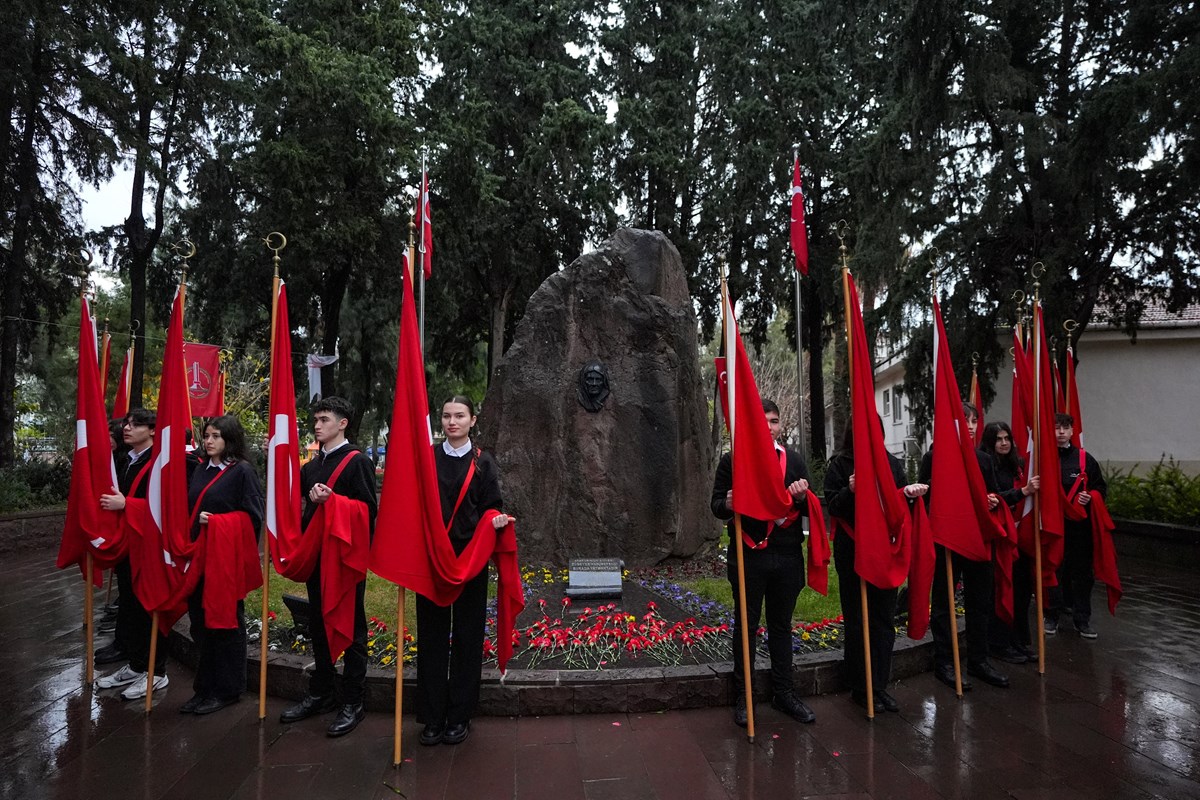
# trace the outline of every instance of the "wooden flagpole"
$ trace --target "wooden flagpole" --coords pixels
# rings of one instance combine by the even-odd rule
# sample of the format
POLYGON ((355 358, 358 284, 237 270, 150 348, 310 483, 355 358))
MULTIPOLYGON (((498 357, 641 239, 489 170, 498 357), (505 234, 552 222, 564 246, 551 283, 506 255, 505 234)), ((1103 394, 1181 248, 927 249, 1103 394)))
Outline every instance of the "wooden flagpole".
POLYGON ((86 554, 86 562, 84 580, 85 636, 85 683, 90 686, 94 678, 94 616, 93 599, 94 595, 92 583, 93 565, 93 555, 89 548, 86 554))
MULTIPOLYGON (((269 634, 269 596, 271 564, 269 533, 266 528, 266 521, 264 516, 261 537, 262 586, 260 616, 260 650, 258 716, 260 721, 266 718, 266 693, 269 634)), ((271 311, 271 358, 274 359, 279 290, 281 281, 280 272, 280 253, 287 245, 287 238, 281 232, 271 232, 263 241, 273 254, 273 269, 271 311), (273 243, 276 236, 279 243, 276 247, 273 243)), ((273 491, 273 487, 267 487, 267 491, 273 491)), ((270 391, 276 390, 271 386, 270 391)))
MULTIPOLYGON (((869 627, 869 613, 866 580, 859 576, 860 599, 862 622, 862 631, 866 698, 865 702, 868 718, 874 719, 874 694, 869 627)), ((839 250, 842 263, 842 275, 844 306, 844 321, 847 339, 847 367, 850 380, 853 381, 853 345, 851 319, 851 306, 848 287, 848 251, 844 241, 846 225, 843 221, 838 224, 836 231, 840 243, 839 250)))
POLYGON ((144 706, 145 712, 148 716, 152 711, 153 687, 155 676, 155 667, 157 655, 159 611, 154 611, 151 615, 151 628, 149 654, 147 665, 145 702, 144 706))
MULTIPOLYGON (((746 604, 744 550, 741 515, 735 511, 733 517, 736 560, 740 641, 743 669, 743 690, 747 713, 747 740, 752 744, 755 739, 755 729, 752 680, 753 666, 749 644, 748 618, 746 604)), ((727 309, 731 302, 728 291, 723 262, 719 263, 722 303, 723 336, 726 343, 725 351, 727 374, 736 362, 737 352, 729 347, 730 335, 727 309)), ((727 382, 727 407, 732 460, 733 447, 736 434, 735 391, 735 378, 731 377, 727 382)))
MULTIPOLYGON (((402 720, 403 700, 404 644, 406 589, 402 586, 397 586, 396 666, 393 735, 394 740, 393 753, 393 766, 398 769, 402 766, 402 720)), ((404 290, 411 291, 414 277, 418 274, 418 268, 414 263, 416 254, 414 236, 416 228, 415 218, 410 218, 407 267, 407 283, 404 290)), ((423 278, 423 264, 419 271, 423 278)), ((418 213, 425 213, 421 207, 418 213)), ((423 327, 421 336, 423 345, 423 327)), ((391 424, 397 424, 394 419, 391 424)))
MULTIPOLYGON (((1040 261, 1033 265, 1031 272, 1034 278, 1034 297, 1033 302, 1034 312, 1033 347, 1035 356, 1034 415, 1032 427, 1034 444, 1032 450, 1028 475, 1040 475, 1041 407, 1040 387, 1041 383, 1041 352, 1040 339, 1043 323, 1037 311, 1040 303, 1040 277, 1044 272, 1044 265, 1040 261)), ((1035 492, 1034 496, 1034 538, 1036 589, 1038 652, 1038 675, 1045 675, 1045 653, 1044 596, 1041 528, 1042 526, 1040 492, 1035 492)), ((1058 480, 1058 476, 1053 476, 1054 480, 1058 480)))

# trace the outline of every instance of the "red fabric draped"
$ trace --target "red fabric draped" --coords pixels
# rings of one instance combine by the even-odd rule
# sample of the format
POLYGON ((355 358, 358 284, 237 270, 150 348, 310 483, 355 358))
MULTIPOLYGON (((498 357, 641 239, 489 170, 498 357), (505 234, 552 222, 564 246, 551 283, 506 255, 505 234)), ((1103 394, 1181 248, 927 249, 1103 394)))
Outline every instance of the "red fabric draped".
POLYGON ((819 499, 811 490, 807 494, 807 512, 810 523, 808 543, 808 557, 806 567, 806 584, 815 591, 823 595, 828 595, 828 569, 832 555, 828 533, 824 523, 823 512, 819 499))
POLYGON ((1097 493, 1092 493, 1092 499, 1089 505, 1093 539, 1093 569, 1095 577, 1105 584, 1107 592, 1108 607, 1111 614, 1115 616, 1116 607, 1123 593, 1117 566, 1116 552, 1112 536, 1115 524, 1108 510, 1103 497, 1097 493))
MULTIPOLYGON (((369 512, 365 503, 333 493, 325 503, 319 505, 301 541, 307 544, 303 551, 306 560, 291 562, 288 569, 297 571, 292 574, 280 570, 281 574, 293 580, 308 580, 316 563, 316 556, 320 555, 322 611, 332 663, 336 661, 353 640, 356 585, 365 579, 369 560, 370 540, 369 512)), ((276 561, 277 570, 281 565, 276 561)))
POLYGON ((991 513, 995 528, 1000 535, 993 540, 994 551, 993 564, 995 605, 996 615, 1008 625, 1012 625, 1014 612, 1013 595, 1013 565, 1018 556, 1018 533, 1014 519, 1007 504, 1001 501, 991 513))
POLYGON ((809 269, 809 256, 801 173, 797 154, 794 159, 793 178, 791 193, 791 205, 790 238, 795 260, 795 267, 801 275, 807 276, 809 269))
MULTIPOLYGON (((206 627, 214 629, 234 629, 238 627, 237 602, 245 598, 248 593, 262 585, 262 575, 258 548, 249 514, 240 512, 210 514, 207 524, 201 526, 201 540, 205 542, 206 555, 200 571, 204 581, 202 600, 206 627)), ((188 571, 197 569, 194 561, 188 571)))
POLYGON ((909 583, 907 637, 918 640, 924 637, 928 629, 930 618, 930 598, 936 565, 936 561, 932 528, 923 502, 919 500, 911 505, 912 534, 911 539, 911 556, 908 582, 909 583))
POLYGON ((429 427, 427 394, 414 299, 412 274, 405 268, 399 339, 399 358, 388 451, 388 466, 384 479, 375 536, 370 553, 370 569, 387 580, 414 591, 444 606, 458 597, 463 582, 477 575, 492 557, 499 572, 497 628, 498 666, 503 673, 512 652, 512 627, 524 601, 517 561, 515 528, 511 523, 498 535, 492 523, 497 512, 485 512, 463 554, 455 554, 441 512, 440 496, 429 427))

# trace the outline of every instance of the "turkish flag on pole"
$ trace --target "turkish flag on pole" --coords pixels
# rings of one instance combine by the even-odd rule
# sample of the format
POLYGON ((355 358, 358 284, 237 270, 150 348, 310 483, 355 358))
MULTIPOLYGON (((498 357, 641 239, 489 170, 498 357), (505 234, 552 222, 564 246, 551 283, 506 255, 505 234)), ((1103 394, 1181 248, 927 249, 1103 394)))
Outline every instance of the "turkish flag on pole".
POLYGON ((851 409, 855 481, 855 570, 859 576, 876 587, 886 589, 899 587, 908 577, 910 565, 910 544, 911 524, 908 507, 895 483, 887 453, 876 405, 872 361, 867 343, 860 303, 853 277, 845 270, 844 278, 851 356, 851 409))
POLYGON ((969 433, 962 402, 954 372, 939 304, 935 296, 933 300, 934 330, 934 399, 931 490, 929 509, 929 518, 934 541, 972 560, 984 561, 991 559, 991 548, 985 543, 992 538, 986 486, 976 456, 974 439, 969 433))
POLYGON ((1037 399, 1037 415, 1033 422, 1039 430, 1036 452, 1037 473, 1042 479, 1043 489, 1037 493, 1040 518, 1037 522, 1041 531, 1043 579, 1045 585, 1057 585, 1055 574, 1063 559, 1063 547, 1065 494, 1062 487, 1059 457, 1054 428, 1054 389, 1051 375, 1049 353, 1045 333, 1041 303, 1035 306, 1033 340, 1035 362, 1034 377, 1035 381, 1034 392, 1037 399))
POLYGON ((126 498, 126 520, 136 533, 130 540, 130 553, 135 593, 146 610, 167 612, 159 616, 160 629, 165 633, 186 608, 186 603, 172 607, 184 578, 184 567, 175 561, 172 554, 191 553, 186 440, 185 436, 191 427, 188 392, 184 371, 183 343, 183 287, 176 292, 164 351, 155 436, 147 479, 147 498, 126 498))
POLYGON ((266 526, 273 552, 278 552, 278 543, 282 540, 290 545, 299 540, 301 533, 301 507, 299 449, 289 319, 285 284, 280 282, 278 291, 270 375, 269 421, 266 484, 266 526))
POLYGON ((111 336, 106 328, 101 338, 99 373, 100 387, 100 395, 102 403, 106 403, 107 396, 108 374, 111 357, 111 336))
POLYGON ((794 159, 793 180, 791 192, 791 220, 790 237, 795 259, 795 267, 803 276, 807 276, 809 269, 808 241, 805 221, 804 200, 801 175, 797 154, 794 159))
POLYGON ((792 500, 781 479, 779 462, 762 407, 762 402, 738 328, 731 301, 726 291, 723 301, 723 326, 726 353, 734 355, 725 359, 725 374, 722 381, 725 391, 722 398, 731 441, 733 481, 733 511, 760 520, 785 519, 793 510, 792 500))
POLYGON ((111 415, 110 419, 122 419, 129 413, 129 394, 131 385, 132 363, 132 347, 126 350, 119 377, 111 415))
POLYGON ((1066 350, 1066 377, 1065 412, 1073 417, 1074 421, 1072 440, 1072 444, 1076 447, 1082 448, 1083 423, 1079 396, 1076 381, 1075 355, 1072 347, 1068 346, 1066 350))
POLYGON ((192 417, 215 417, 223 415, 224 409, 220 371, 220 347, 216 345, 193 343, 184 343, 185 376, 190 400, 192 417))
POLYGON ((517 560, 515 527, 511 521, 501 532, 492 525, 498 512, 490 510, 482 516, 466 549, 456 555, 443 518, 429 420, 423 358, 420 345, 412 277, 405 264, 396 385, 388 445, 388 463, 381 494, 375 536, 371 547, 370 569, 387 580, 418 593, 440 606, 450 605, 461 593, 464 585, 485 568, 489 558, 495 562, 498 574, 496 642, 499 668, 503 672, 512 653, 512 635, 515 618, 525 603, 517 560))
POLYGON ((418 233, 418 260, 421 266, 423 275, 427 279, 431 278, 433 244, 431 215, 428 191, 428 179, 427 172, 423 171, 422 176, 422 183, 417 203, 418 233))
MULTIPOLYGON (((1011 406, 1013 447, 1018 455, 1025 460, 1022 472, 1017 477, 1018 486, 1027 483, 1029 465, 1033 462, 1033 438, 1031 418, 1033 414, 1032 395, 1033 391, 1032 368, 1029 364, 1019 328, 1013 331, 1014 346, 1012 350, 1014 359, 1011 406)), ((1033 554, 1034 535, 1033 522, 1034 498, 1031 494, 1023 500, 1014 513, 1020 549, 1029 556, 1033 554)))
MULTIPOLYGON (((117 480, 104 405, 101 395, 94 324, 87 297, 81 299, 81 316, 78 343, 76 422, 76 443, 72 463, 67 514, 56 565, 61 569, 75 564, 84 572, 89 543, 101 548, 115 533, 120 521, 120 513, 101 509, 99 501, 101 495, 114 493, 117 480)), ((91 580, 100 585, 101 567, 97 565, 91 580)))
POLYGON ((1066 402, 1064 392, 1064 388, 1059 368, 1058 363, 1051 352, 1051 361, 1050 361, 1054 388, 1055 412, 1065 412, 1066 402))

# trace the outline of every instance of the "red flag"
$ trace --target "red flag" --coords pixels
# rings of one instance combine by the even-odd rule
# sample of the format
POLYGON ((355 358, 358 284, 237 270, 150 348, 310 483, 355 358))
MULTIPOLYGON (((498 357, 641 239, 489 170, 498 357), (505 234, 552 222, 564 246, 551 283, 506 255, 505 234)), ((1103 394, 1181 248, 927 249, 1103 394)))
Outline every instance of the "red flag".
POLYGON ((991 559, 991 550, 986 541, 992 539, 986 487, 976 456, 974 440, 969 433, 957 382, 954 373, 940 308, 935 296, 933 301, 934 331, 934 401, 931 490, 929 516, 934 541, 972 560, 983 561, 991 559))
MULTIPOLYGON (((1011 412, 1012 416, 1013 448, 1024 460, 1025 467, 1016 478, 1019 485, 1025 485, 1028 475, 1028 465, 1033 462, 1032 403, 1033 384, 1032 373, 1019 329, 1014 329, 1014 345, 1012 350, 1014 359, 1011 412)), ((1026 496, 1013 514, 1019 535, 1020 551, 1033 556, 1034 533, 1033 520, 1034 498, 1026 496)))
POLYGON ((111 336, 106 328, 103 334, 101 340, 99 373, 100 383, 100 395, 102 403, 106 403, 107 395, 108 375, 111 358, 111 336))
POLYGON ((794 159, 793 180, 791 195, 791 218, 790 237, 795 259, 795 267, 803 276, 807 276, 809 268, 808 241, 805 221, 804 200, 801 175, 797 154, 794 159))
POLYGON ((1066 403, 1063 383, 1061 379, 1060 372, 1057 360, 1052 357, 1050 362, 1054 389, 1055 412, 1065 412, 1066 403))
POLYGON ((970 403, 976 408, 977 416, 977 426, 974 441, 975 447, 978 448, 982 445, 982 436, 985 425, 984 412, 981 390, 976 367, 973 366, 970 390, 970 403))
POLYGON ((487 512, 480 521, 469 544, 461 554, 455 554, 443 519, 429 421, 424 366, 420 345, 413 291, 414 284, 405 264, 396 385, 388 445, 388 464, 383 483, 375 536, 371 547, 370 569, 391 582, 410 589, 441 605, 449 605, 460 595, 464 584, 475 577, 491 557, 498 568, 497 643, 499 668, 503 671, 512 652, 512 632, 516 616, 524 605, 516 553, 515 529, 511 523, 498 533, 492 524, 496 512, 487 512))
MULTIPOLYGON (((78 346, 76 421, 76 443, 72 464, 67 514, 57 562, 59 569, 78 564, 82 573, 86 568, 86 556, 89 546, 103 548, 116 534, 120 519, 120 513, 102 510, 99 502, 101 494, 112 494, 117 483, 109 432, 100 386, 94 325, 87 300, 84 296, 81 300, 81 316, 78 346)), ((104 565, 102 560, 96 567, 92 579, 100 586, 100 570, 104 565)))
POLYGON ((130 543, 135 592, 145 609, 160 612, 160 626, 165 632, 186 609, 186 597, 179 606, 179 588, 184 579, 184 568, 171 554, 191 553, 186 437, 190 428, 188 385, 185 377, 183 349, 183 292, 176 292, 164 351, 155 436, 147 479, 147 495, 146 499, 126 498, 126 519, 137 534, 130 543))
POLYGON ((184 343, 184 357, 186 368, 187 387, 191 405, 191 415, 197 417, 215 417, 223 415, 224 409, 221 380, 220 347, 216 345, 192 343, 184 343))
POLYGON ((1076 381, 1075 355, 1072 347, 1068 346, 1066 350, 1066 371, 1065 412, 1073 417, 1074 421, 1071 443, 1078 448, 1082 448, 1083 425, 1080 401, 1076 381))
POLYGON ((854 537, 855 541, 855 571, 866 581, 879 588, 896 588, 905 581, 909 574, 911 524, 908 507, 895 483, 888 458, 875 400, 873 368, 863 323, 860 303, 853 279, 846 271, 844 276, 851 355, 851 404, 853 447, 856 480, 854 537))
POLYGON ((1037 451, 1037 473, 1041 477, 1043 490, 1038 492, 1040 516, 1038 523, 1042 532, 1043 564, 1043 578, 1047 585, 1056 585, 1055 572, 1061 563, 1063 554, 1064 513, 1065 497, 1060 478, 1061 473, 1054 429, 1054 391, 1050 369, 1050 361, 1040 303, 1035 307, 1033 341, 1036 367, 1034 373, 1037 382, 1034 391, 1039 399, 1038 417, 1034 422, 1040 430, 1037 451))
POLYGON ((111 415, 110 419, 122 419, 129 413, 129 394, 131 385, 132 365, 132 346, 126 352, 122 365, 111 415))
POLYGON ((275 325, 271 363, 271 378, 269 404, 269 428, 266 487, 266 527, 272 546, 282 540, 290 544, 299 540, 301 535, 301 508, 299 452, 289 319, 285 285, 280 281, 276 302, 275 325))
POLYGON ((760 520, 772 520, 788 517, 793 511, 792 499, 781 481, 779 462, 766 420, 760 396, 738 328, 731 301, 727 294, 723 301, 723 326, 725 341, 725 352, 734 354, 733 359, 725 358, 725 372, 722 382, 725 387, 724 408, 731 441, 733 480, 733 511, 760 520))
POLYGON ((422 184, 417 202, 418 234, 418 261, 422 268, 423 275, 427 279, 431 278, 433 244, 431 215, 429 199, 428 178, 427 173, 423 171, 422 176, 422 184))

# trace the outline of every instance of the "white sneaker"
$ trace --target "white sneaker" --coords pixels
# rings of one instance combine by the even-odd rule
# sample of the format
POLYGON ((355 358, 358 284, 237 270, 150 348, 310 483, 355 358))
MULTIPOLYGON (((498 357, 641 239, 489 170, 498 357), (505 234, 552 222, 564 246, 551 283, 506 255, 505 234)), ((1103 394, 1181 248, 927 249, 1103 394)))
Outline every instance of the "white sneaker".
MULTIPOLYGON (((139 680, 133 683, 122 692, 121 696, 128 701, 146 697, 146 674, 142 673, 139 680)), ((169 683, 167 675, 155 675, 153 682, 153 691, 165 688, 169 683)))
POLYGON ((115 672, 97 679, 95 683, 97 688, 102 689, 111 689, 129 685, 140 680, 144 683, 146 679, 146 674, 142 672, 138 672, 134 670, 127 665, 125 665, 115 672))

